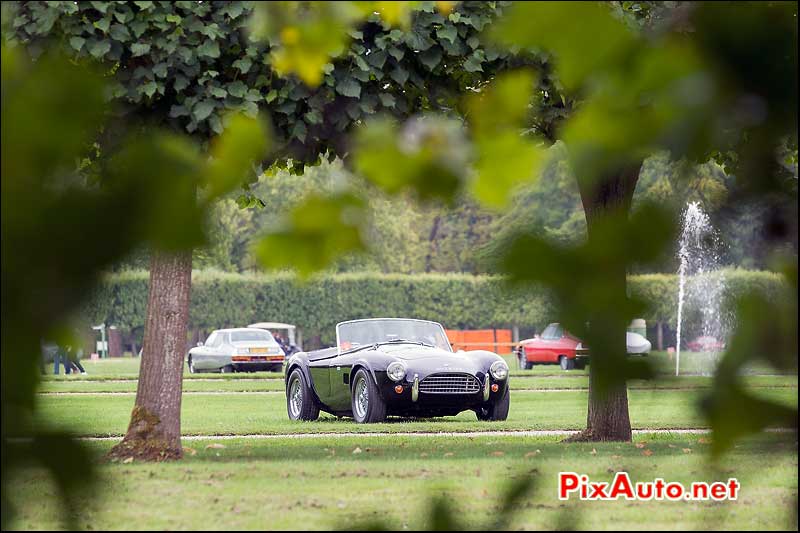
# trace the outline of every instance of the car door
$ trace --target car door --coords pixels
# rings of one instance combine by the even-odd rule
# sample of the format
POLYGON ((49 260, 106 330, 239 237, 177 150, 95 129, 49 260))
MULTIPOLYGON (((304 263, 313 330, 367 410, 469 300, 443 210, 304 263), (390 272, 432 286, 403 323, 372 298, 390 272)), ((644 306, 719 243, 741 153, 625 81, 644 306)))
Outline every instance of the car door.
POLYGON ((219 336, 218 332, 214 330, 207 338, 203 345, 196 347, 193 351, 193 361, 195 368, 204 369, 202 370, 213 368, 213 364, 211 360, 211 355, 213 350, 213 346, 216 342, 219 336))
POLYGON ((350 382, 352 378, 351 374, 353 357, 349 355, 340 355, 328 361, 328 375, 330 391, 330 395, 329 404, 332 409, 345 411, 351 409, 350 382))

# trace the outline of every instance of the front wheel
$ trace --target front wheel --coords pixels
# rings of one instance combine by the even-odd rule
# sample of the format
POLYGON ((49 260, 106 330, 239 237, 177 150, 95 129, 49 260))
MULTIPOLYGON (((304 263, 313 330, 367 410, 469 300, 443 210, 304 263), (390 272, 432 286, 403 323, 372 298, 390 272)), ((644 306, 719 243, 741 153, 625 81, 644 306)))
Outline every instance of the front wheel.
POLYGON ((570 359, 563 355, 559 357, 559 363, 562 370, 572 370, 574 367, 574 360, 570 359))
POLYGON ((313 397, 313 393, 308 385, 307 385, 300 369, 296 368, 292 372, 287 382, 286 390, 287 408, 288 416, 292 420, 315 421, 319 416, 319 407, 316 403, 313 397))
POLYGON ((507 419, 510 405, 510 390, 507 389, 503 397, 486 406, 482 406, 475 410, 478 420, 485 421, 503 421, 507 419))
POLYGON ((352 389, 351 403, 353 416, 354 420, 358 423, 376 423, 384 421, 386 417, 386 405, 376 385, 364 369, 359 369, 356 373, 352 389))
POLYGON ((526 356, 524 351, 520 351, 518 355, 518 365, 519 369, 524 370, 530 370, 534 364, 527 360, 526 356))
POLYGON ((191 356, 189 356, 188 361, 188 367, 189 373, 193 374, 197 373, 191 356))

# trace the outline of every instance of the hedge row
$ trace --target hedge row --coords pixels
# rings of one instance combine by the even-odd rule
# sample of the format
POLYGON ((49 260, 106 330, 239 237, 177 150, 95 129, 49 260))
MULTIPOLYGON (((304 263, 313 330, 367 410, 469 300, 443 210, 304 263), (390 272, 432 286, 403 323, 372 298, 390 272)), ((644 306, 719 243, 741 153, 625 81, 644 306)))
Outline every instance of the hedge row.
MULTIPOLYGON (((500 277, 451 274, 391 275, 370 273, 329 275, 299 284, 292 276, 284 274, 252 275, 196 271, 193 276, 190 328, 203 330, 244 325, 257 321, 278 321, 298 324, 307 340, 317 336, 322 343, 332 342, 336 322, 355 318, 405 316, 439 321, 449 328, 462 329, 520 326, 540 328, 550 321, 557 320, 557 312, 550 303, 545 290, 530 290, 524 293, 509 291, 500 277)), ((147 272, 128 272, 111 276, 104 280, 85 309, 85 317, 96 323, 103 321, 129 331, 143 327, 147 300, 148 276, 147 272)), ((644 318, 649 322, 661 321, 673 325, 676 319, 678 283, 676 275, 632 275, 629 280, 629 291, 649 302, 650 308, 644 318)), ((731 270, 725 273, 728 299, 752 287, 768 294, 770 298, 789 294, 779 275, 770 272, 731 270)))

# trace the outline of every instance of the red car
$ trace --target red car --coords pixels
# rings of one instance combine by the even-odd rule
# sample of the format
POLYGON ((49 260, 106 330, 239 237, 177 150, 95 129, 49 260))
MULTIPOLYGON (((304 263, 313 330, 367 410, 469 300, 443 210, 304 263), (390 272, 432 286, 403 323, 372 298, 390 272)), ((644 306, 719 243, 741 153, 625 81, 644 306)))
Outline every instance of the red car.
POLYGON ((559 364, 562 370, 569 370, 577 367, 582 369, 585 364, 584 356, 587 352, 581 348, 581 340, 567 332, 559 323, 552 323, 545 328, 540 335, 530 339, 526 339, 520 342, 516 352, 520 369, 531 369, 534 364, 559 364))
POLYGON ((725 343, 712 336, 699 336, 686 344, 688 350, 695 352, 715 352, 724 351, 726 347, 725 343))

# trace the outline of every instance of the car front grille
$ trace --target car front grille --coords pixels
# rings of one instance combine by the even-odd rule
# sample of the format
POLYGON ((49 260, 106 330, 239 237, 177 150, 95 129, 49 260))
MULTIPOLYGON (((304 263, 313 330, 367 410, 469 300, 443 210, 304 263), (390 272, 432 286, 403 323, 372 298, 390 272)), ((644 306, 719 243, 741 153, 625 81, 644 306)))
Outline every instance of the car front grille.
POLYGON ((470 394, 477 393, 480 389, 480 383, 473 375, 460 373, 438 373, 429 375, 420 382, 419 389, 420 393, 437 394, 470 394))

